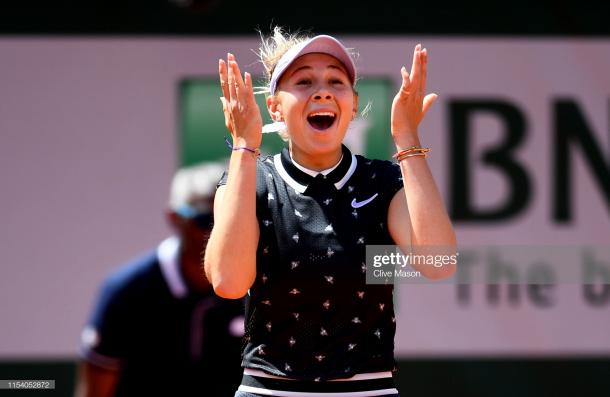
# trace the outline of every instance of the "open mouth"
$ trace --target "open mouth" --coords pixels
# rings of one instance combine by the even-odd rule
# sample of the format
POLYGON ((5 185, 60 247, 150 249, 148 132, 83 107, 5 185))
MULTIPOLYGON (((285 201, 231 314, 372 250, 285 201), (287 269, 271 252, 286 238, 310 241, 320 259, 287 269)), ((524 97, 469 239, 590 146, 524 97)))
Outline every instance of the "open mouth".
POLYGON ((316 112, 308 115, 307 119, 310 124, 314 129, 319 130, 326 130, 332 126, 336 118, 336 114, 329 112, 316 112))

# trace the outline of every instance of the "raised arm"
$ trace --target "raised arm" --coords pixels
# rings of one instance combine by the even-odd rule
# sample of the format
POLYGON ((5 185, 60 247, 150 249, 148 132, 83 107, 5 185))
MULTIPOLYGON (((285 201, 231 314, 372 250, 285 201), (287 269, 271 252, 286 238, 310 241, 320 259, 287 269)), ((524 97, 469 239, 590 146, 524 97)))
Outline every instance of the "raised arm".
MULTIPOLYGON (((424 155, 406 157, 400 164, 405 188, 397 193, 392 200, 388 213, 388 224, 392 238, 403 250, 414 249, 419 253, 433 255, 450 255, 456 252, 456 237, 449 217, 424 155)), ((427 51, 418 44, 414 51, 412 67, 410 76, 405 67, 401 68, 402 82, 400 90, 393 100, 391 118, 391 133, 398 152, 414 147, 421 147, 418 128, 427 111, 437 98, 436 94, 425 95, 428 57, 427 51)), ((426 277, 436 279, 450 277, 455 271, 455 265, 446 265, 438 268, 428 265, 414 267, 426 277)))
POLYGON ((254 281, 256 274, 256 252, 259 236, 259 230, 256 215, 256 154, 247 149, 259 149, 262 137, 262 120, 259 109, 254 98, 251 76, 247 73, 242 77, 235 58, 232 54, 228 54, 227 62, 219 59, 219 71, 221 87, 223 92, 221 99, 226 125, 233 139, 234 150, 231 155, 227 184, 218 189, 215 199, 214 210, 215 224, 205 251, 204 266, 206 274, 217 294, 222 297, 236 299, 244 296, 254 281))

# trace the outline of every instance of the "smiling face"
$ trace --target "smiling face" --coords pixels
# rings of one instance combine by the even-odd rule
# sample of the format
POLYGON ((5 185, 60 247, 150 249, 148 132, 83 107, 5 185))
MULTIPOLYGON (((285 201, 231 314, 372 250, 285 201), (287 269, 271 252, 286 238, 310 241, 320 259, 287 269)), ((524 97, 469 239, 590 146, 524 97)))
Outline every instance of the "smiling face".
POLYGON ((297 58, 284 73, 279 81, 277 94, 267 100, 268 110, 276 121, 283 120, 287 125, 292 158, 305 167, 319 170, 331 167, 339 161, 341 154, 341 145, 347 129, 357 110, 357 98, 347 73, 342 63, 330 55, 319 53, 310 53, 297 58))

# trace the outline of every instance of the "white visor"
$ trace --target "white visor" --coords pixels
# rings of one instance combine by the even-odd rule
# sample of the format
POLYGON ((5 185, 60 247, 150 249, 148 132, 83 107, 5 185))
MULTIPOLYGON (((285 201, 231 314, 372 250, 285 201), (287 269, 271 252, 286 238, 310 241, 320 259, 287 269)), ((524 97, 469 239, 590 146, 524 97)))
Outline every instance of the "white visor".
POLYGON ((282 75, 297 58, 303 55, 311 53, 322 53, 330 55, 339 60, 345 67, 352 84, 354 84, 356 77, 356 68, 353 60, 346 48, 336 39, 327 35, 318 35, 293 47, 284 54, 278 62, 272 74, 270 82, 270 92, 273 96, 277 89, 277 85, 282 75))

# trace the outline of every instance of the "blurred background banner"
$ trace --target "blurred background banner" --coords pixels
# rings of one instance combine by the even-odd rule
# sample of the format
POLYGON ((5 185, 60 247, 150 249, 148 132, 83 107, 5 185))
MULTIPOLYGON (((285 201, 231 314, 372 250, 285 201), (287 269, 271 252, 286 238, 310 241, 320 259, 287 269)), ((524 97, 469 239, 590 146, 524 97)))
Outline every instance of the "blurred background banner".
MULTIPOLYGON (((3 274, 0 278, 0 357, 75 357, 81 329, 100 282, 111 269, 164 238, 169 231, 162 218, 170 177, 177 166, 228 155, 217 83, 217 60, 232 50, 245 71, 260 76, 262 72, 253 52, 259 42, 255 34, 245 37, 102 38, 56 37, 0 37, 0 179, 2 183, 0 241, 3 274)), ((561 247, 608 246, 610 227, 610 40, 597 38, 462 38, 338 35, 349 46, 358 51, 360 104, 372 103, 369 115, 356 121, 347 144, 356 152, 390 160, 392 151, 389 127, 390 102, 400 83, 400 66, 410 64, 414 45, 421 42, 429 51, 428 90, 440 95, 421 127, 422 144, 433 148, 428 160, 453 218, 460 245, 482 248, 495 245, 561 247)), ((589 289, 578 283, 558 283, 541 291, 528 286, 433 284, 400 286, 396 292, 398 311, 397 353, 399 357, 509 355, 610 355, 610 292, 602 281, 589 289)), ((265 150, 272 151, 281 145, 277 136, 265 136, 265 150)), ((600 274, 610 270, 608 258, 599 263, 600 274)))

